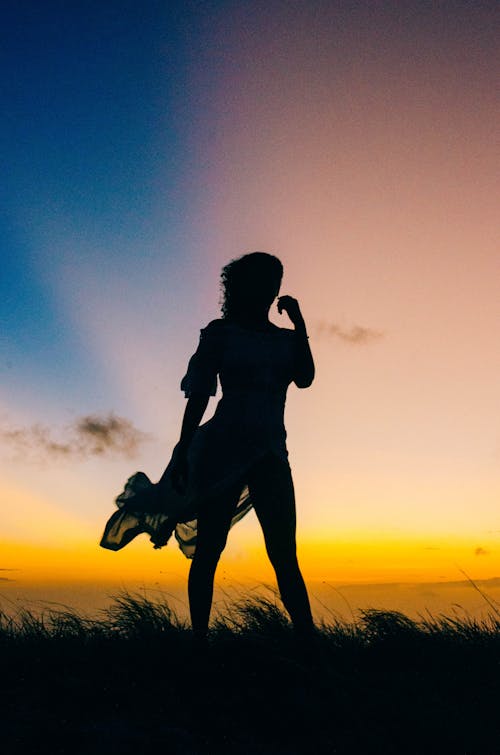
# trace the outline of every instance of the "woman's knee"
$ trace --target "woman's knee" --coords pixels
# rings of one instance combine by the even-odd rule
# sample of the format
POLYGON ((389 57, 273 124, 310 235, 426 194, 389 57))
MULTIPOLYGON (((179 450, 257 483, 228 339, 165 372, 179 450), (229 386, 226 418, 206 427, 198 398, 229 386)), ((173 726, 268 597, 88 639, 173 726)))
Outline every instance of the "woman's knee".
POLYGON ((227 537, 225 538, 220 537, 207 542, 204 540, 198 540, 195 550, 193 561, 199 564, 211 565, 216 566, 226 545, 227 537))
POLYGON ((289 544, 286 546, 274 546, 267 544, 266 547, 267 553, 271 563, 275 571, 286 572, 291 572, 298 569, 298 562, 295 544, 289 544))

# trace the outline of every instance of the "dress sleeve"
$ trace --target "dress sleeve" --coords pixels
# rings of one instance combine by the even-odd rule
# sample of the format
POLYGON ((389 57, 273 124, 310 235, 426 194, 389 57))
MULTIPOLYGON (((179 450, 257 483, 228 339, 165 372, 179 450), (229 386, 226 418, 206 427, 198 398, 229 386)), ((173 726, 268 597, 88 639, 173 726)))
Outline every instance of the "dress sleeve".
POLYGON ((214 396, 217 390, 217 376, 219 369, 220 337, 215 328, 209 325, 201 329, 198 347, 189 360, 187 370, 181 382, 180 387, 186 398, 190 398, 193 394, 202 394, 214 396))

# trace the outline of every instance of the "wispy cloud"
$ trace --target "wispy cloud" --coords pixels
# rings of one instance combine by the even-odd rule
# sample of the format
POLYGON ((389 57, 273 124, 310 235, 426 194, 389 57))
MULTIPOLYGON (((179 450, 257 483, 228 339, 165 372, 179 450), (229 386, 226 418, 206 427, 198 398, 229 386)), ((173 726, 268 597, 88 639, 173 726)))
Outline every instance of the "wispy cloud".
POLYGON ((384 336, 384 332, 358 325, 354 325, 348 328, 343 327, 333 322, 319 321, 314 327, 314 335, 319 338, 331 337, 335 337, 346 343, 357 345, 363 345, 378 340, 384 336))
POLYGON ((47 458, 72 458, 83 459, 95 456, 114 455, 132 457, 137 453, 140 445, 151 437, 135 427, 130 421, 111 412, 107 415, 86 415, 77 419, 65 429, 61 437, 54 436, 53 430, 47 426, 37 423, 27 427, 7 428, 0 428, 0 436, 5 444, 29 458, 35 456, 47 458))

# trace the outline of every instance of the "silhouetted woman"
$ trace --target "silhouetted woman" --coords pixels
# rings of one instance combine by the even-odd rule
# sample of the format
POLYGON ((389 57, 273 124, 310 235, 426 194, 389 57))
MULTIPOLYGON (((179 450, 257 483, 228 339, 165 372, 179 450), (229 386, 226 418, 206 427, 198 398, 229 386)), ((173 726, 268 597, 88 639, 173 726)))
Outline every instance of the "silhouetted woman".
POLYGON ((201 330, 199 343, 180 386, 188 400, 183 419, 180 439, 174 449, 170 462, 158 483, 154 486, 143 472, 139 472, 129 479, 124 491, 116 500, 120 510, 109 519, 100 545, 117 551, 140 532, 148 532, 156 548, 165 545, 173 531, 184 554, 192 559, 188 587, 192 626, 196 637, 201 640, 207 636, 216 568, 230 528, 253 507, 263 530, 267 552, 275 571, 282 600, 299 635, 308 637, 314 629, 308 597, 296 556, 296 517, 294 489, 286 444, 284 409, 288 385, 293 382, 302 389, 312 384, 315 370, 305 325, 297 300, 287 295, 278 298, 277 307, 280 314, 286 310, 295 330, 275 326, 268 318, 269 309, 279 292, 284 268, 279 259, 270 254, 255 252, 230 261, 222 270, 222 318, 212 321, 201 330), (212 418, 200 426, 210 396, 216 393, 218 375, 223 393, 212 418))

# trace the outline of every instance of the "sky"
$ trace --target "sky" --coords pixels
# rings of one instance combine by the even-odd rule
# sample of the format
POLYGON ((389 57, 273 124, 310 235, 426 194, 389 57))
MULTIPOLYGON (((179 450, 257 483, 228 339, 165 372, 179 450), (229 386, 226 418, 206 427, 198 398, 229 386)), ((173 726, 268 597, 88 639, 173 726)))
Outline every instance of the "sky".
MULTIPOLYGON (((494 2, 130 2, 21 2, 4 3, 0 52, 2 183, 0 302, 0 549, 4 590, 66 582, 185 580, 189 563, 174 544, 155 552, 144 534, 117 554, 98 548, 101 532, 127 477, 139 469, 158 480, 179 437, 185 399, 179 385, 202 328, 220 313, 219 270, 231 259, 256 249, 278 255, 285 269, 281 291, 299 299, 317 369, 314 383, 306 391, 290 386, 286 410, 287 440, 297 499, 299 557, 306 579, 351 583, 446 582, 465 579, 489 580, 500 577, 500 318, 498 233, 498 10, 494 2)), ((234 580, 271 579, 253 511, 232 530, 219 572, 234 580)), ((273 308, 270 320, 286 328, 292 324, 273 308)), ((213 413, 221 390, 210 402, 205 421, 213 413)))

